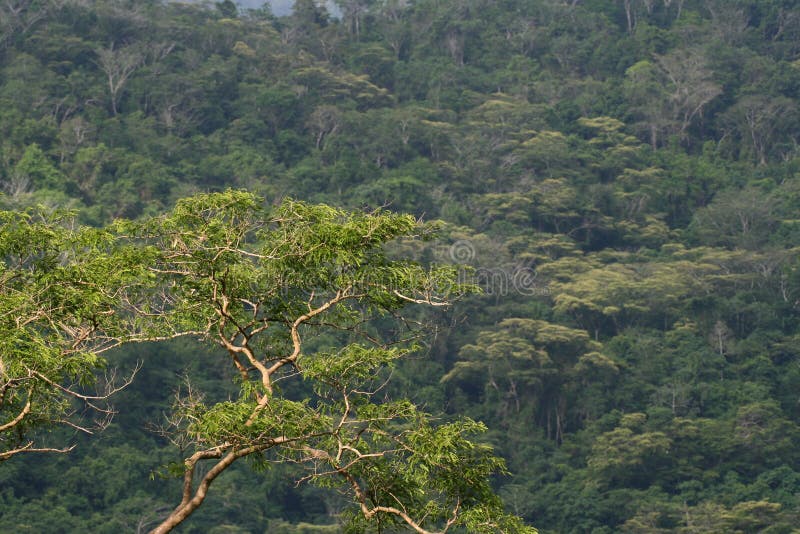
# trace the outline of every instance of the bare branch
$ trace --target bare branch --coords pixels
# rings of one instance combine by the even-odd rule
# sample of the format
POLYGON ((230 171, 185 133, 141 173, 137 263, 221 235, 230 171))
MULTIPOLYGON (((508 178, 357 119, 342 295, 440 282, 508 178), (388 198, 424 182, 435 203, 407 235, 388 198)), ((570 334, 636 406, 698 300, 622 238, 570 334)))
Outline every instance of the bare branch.
POLYGON ((17 425, 30 413, 31 409, 31 391, 29 388, 27 395, 26 403, 23 408, 17 416, 6 424, 0 425, 0 432, 3 432, 17 425))
POLYGON ((67 453, 74 449, 75 445, 65 448, 60 449, 56 448, 34 448, 32 441, 25 445, 25 446, 0 453, 0 461, 5 460, 14 455, 22 453, 43 453, 48 452, 63 453, 67 453))

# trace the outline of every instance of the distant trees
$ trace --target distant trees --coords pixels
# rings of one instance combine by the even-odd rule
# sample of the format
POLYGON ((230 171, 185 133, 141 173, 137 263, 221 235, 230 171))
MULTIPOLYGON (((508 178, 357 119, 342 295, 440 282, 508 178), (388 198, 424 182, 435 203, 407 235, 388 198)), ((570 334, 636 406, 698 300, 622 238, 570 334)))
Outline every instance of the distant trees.
POLYGON ((133 46, 114 50, 113 43, 109 48, 97 49, 98 64, 106 76, 108 89, 112 111, 114 115, 118 115, 118 105, 122 90, 130 77, 133 73, 141 64, 144 58, 133 46))
MULTIPOLYGON (((0 475, 0 531, 113 530, 153 527, 182 489, 146 478, 157 465, 176 460, 171 472, 185 481, 185 459, 167 451, 170 437, 186 447, 185 457, 219 447, 220 458, 197 459, 188 503, 211 466, 247 443, 265 447, 278 421, 293 431, 342 417, 344 397, 321 367, 386 357, 369 372, 393 379, 366 403, 370 387, 349 374, 347 399, 360 404, 338 433, 310 437, 302 450, 281 442, 232 463, 181 528, 256 531, 271 523, 283 531, 330 530, 347 502, 315 485, 285 488, 274 480, 303 478, 307 466, 332 469, 339 438, 350 445, 352 425, 371 437, 359 454, 383 454, 353 464, 360 488, 381 483, 412 510, 423 505, 418 493, 393 490, 433 485, 422 470, 437 470, 411 453, 410 428, 431 418, 410 409, 381 431, 408 449, 393 451, 359 410, 388 410, 388 400, 409 397, 427 411, 450 414, 430 424, 461 458, 472 423, 446 427, 463 414, 488 422, 485 436, 516 476, 492 476, 494 487, 530 522, 556 531, 760 530, 790 531, 797 522, 800 464, 790 445, 798 416, 797 318, 800 311, 798 110, 800 11, 792 0, 553 0, 532 2, 341 0, 342 17, 332 16, 319 1, 298 0, 291 16, 273 17, 267 9, 237 12, 232 2, 0 1, 0 236, 3 243, 0 323, 7 388, 0 420, 3 450, 64 449, 77 443, 71 424, 91 431, 107 417, 105 366, 132 369, 140 356, 148 360, 123 395, 136 399, 100 439, 64 455, 7 454, 0 475), (407 224, 382 211, 366 216, 375 207, 443 220, 443 236, 471 247, 468 262, 487 294, 463 299, 443 313, 401 307, 385 289, 390 272, 418 266, 345 256, 364 243, 339 239, 372 225, 407 224), (219 336, 221 294, 240 304, 222 328, 230 343, 244 351, 243 334, 231 341, 235 325, 261 320, 241 298, 273 311, 268 328, 249 337, 256 362, 292 355, 291 324, 368 265, 384 289, 338 303, 298 327, 302 355, 273 374, 271 397, 243 351, 244 377, 219 336), (194 330, 201 341, 103 351, 104 344, 194 330), (180 197, 242 187, 266 198, 272 209, 242 194, 202 197, 159 216, 180 197), (399 357, 410 345, 383 345, 426 332, 429 319, 437 329, 420 343, 427 357, 399 357), (265 395, 281 419, 256 418, 263 435, 245 423, 265 395), (166 411, 177 427, 154 435, 139 424, 166 411), (269 284, 278 266, 301 281, 277 295, 269 284), (294 265, 263 251, 266 242, 298 247, 294 265), (50 347, 13 368, 7 364, 32 345, 50 347), (328 216, 328 237, 313 242, 311 227, 328 216), (241 244, 227 246, 224 227, 244 232, 241 244), (389 464, 403 474, 413 462, 414 481, 386 475, 389 464), (288 197, 346 207, 341 210, 283 200, 288 197), (535 278, 533 287, 515 288, 519 272, 535 278), (140 292, 118 277, 143 275, 140 292), (59 361, 92 371, 77 375, 59 361), (250 473, 249 460, 271 471, 250 473), (180 374, 192 375, 189 395, 180 374), (111 225, 119 216, 139 222, 111 225), (97 307, 72 305, 86 297, 97 307)), ((441 242, 386 242, 388 256, 413 254, 420 263, 461 260, 441 242)), ((352 528, 393 530, 406 520, 381 512, 352 528)), ((394 506, 386 493, 372 493, 366 507, 394 506)), ((447 525, 430 514, 427 531, 447 525)), ((453 504, 440 492, 432 508, 453 504)))
POLYGON ((44 19, 63 4, 63 0, 46 0, 42 1, 32 0, 10 0, 0 5, 0 44, 5 44, 19 34, 23 34, 30 30, 36 24, 44 19))
POLYGON ((626 87, 627 93, 633 104, 632 108, 649 131, 650 143, 655 149, 664 135, 677 134, 681 139, 685 138, 689 126, 698 118, 702 117, 703 110, 711 101, 722 93, 722 87, 713 81, 704 50, 697 49, 689 50, 684 49, 661 56, 657 56, 654 62, 643 60, 630 67, 626 73, 626 87))

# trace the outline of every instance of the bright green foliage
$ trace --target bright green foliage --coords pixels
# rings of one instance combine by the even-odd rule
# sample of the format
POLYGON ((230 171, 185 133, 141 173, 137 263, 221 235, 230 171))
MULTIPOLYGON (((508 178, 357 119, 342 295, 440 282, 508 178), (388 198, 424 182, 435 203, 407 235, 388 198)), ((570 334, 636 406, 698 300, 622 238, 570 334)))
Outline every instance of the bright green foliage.
POLYGON ((359 519, 353 524, 394 523, 423 532, 452 525, 467 525, 483 532, 533 531, 505 513, 489 487, 488 476, 505 468, 488 447, 472 444, 465 436, 483 429, 469 421, 436 427, 409 402, 378 401, 376 394, 386 380, 386 368, 407 351, 388 347, 393 341, 371 332, 370 318, 401 310, 408 302, 438 306, 470 289, 455 283, 452 270, 388 259, 383 248, 386 243, 427 232, 410 217, 386 212, 353 212, 287 200, 270 211, 252 194, 231 191, 181 200, 171 213, 139 223, 118 223, 118 230, 131 233, 132 242, 156 255, 146 267, 156 279, 156 291, 148 298, 151 327, 162 336, 189 330, 222 349, 221 355, 231 363, 240 389, 239 398, 207 405, 197 393, 178 399, 167 436, 191 446, 183 468, 184 494, 180 505, 155 531, 164 533, 183 521, 203 502, 207 486, 236 459, 251 456, 262 464, 288 457, 309 469, 304 479, 342 488, 353 499, 359 519), (195 488, 195 471, 208 460, 212 463, 195 488), (303 393, 301 377, 312 386, 313 394, 303 393), (344 346, 336 351, 328 345, 330 339, 344 346))
POLYGON ((559 440, 567 421, 567 391, 589 380, 602 384, 618 372, 617 362, 600 352, 602 345, 590 339, 586 331, 570 328, 545 321, 519 318, 510 318, 502 321, 494 330, 480 332, 475 344, 462 345, 460 359, 441 380, 465 386, 480 386, 483 390, 483 404, 494 407, 494 416, 507 417, 509 413, 527 414, 544 427, 559 440))
POLYGON ((63 424, 88 432, 91 427, 104 425, 112 412, 104 406, 106 398, 119 386, 109 378, 99 384, 98 392, 93 394, 88 388, 97 382, 97 371, 105 367, 102 353, 124 341, 138 339, 143 333, 138 329, 136 319, 129 316, 119 301, 120 291, 139 292, 147 283, 148 276, 139 262, 142 253, 116 247, 113 236, 107 231, 75 227, 70 214, 63 213, 51 215, 42 210, 30 210, 26 212, 0 212, 0 368, 0 461, 17 453, 54 449, 59 444, 50 444, 36 433, 38 429, 63 424), (96 411, 97 420, 83 421, 78 414, 82 407, 96 411))
POLYGON ((140 222, 116 222, 112 231, 68 228, 64 218, 47 218, 41 213, 2 213, 2 359, 2 459, 23 451, 41 450, 29 436, 37 427, 60 422, 71 413, 73 399, 92 407, 106 396, 87 396, 77 387, 90 385, 104 362, 98 355, 111 347, 131 340, 162 339, 191 334, 222 348, 222 355, 233 365, 240 397, 209 404, 193 389, 177 400, 164 435, 190 449, 184 465, 177 468, 186 481, 181 504, 155 531, 169 531, 203 502, 208 485, 235 460, 252 455, 259 463, 288 458, 310 469, 304 479, 340 487, 352 497, 357 511, 353 525, 391 522, 425 532, 448 525, 466 525, 479 532, 534 532, 506 513, 487 482, 494 472, 504 472, 504 464, 489 448, 466 439, 485 428, 469 421, 436 426, 409 401, 391 402, 375 397, 387 379, 386 368, 412 348, 389 347, 393 342, 371 332, 370 318, 402 309, 408 302, 440 306, 471 288, 455 283, 452 271, 387 258, 383 248, 388 242, 428 232, 410 217, 382 212, 352 212, 291 201, 269 210, 252 194, 232 191, 183 199, 170 214, 140 222), (212 466, 194 489, 195 469, 209 459, 212 466), (312 385, 313 394, 304 393, 302 378, 312 385), (327 340, 344 346, 334 351, 327 340))

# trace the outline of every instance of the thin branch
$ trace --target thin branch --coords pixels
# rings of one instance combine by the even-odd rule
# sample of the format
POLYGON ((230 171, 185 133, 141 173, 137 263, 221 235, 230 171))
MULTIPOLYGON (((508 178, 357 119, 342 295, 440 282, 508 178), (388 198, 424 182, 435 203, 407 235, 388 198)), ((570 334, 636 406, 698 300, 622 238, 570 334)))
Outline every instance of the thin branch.
POLYGON ((67 387, 65 387, 53 381, 40 372, 36 371, 33 374, 48 384, 77 399, 82 400, 95 407, 90 401, 102 400, 106 400, 116 393, 129 386, 132 382, 137 372, 141 369, 142 363, 137 361, 137 365, 129 377, 125 379, 122 385, 118 386, 114 386, 109 389, 102 395, 87 395, 81 394, 67 387))
POLYGON ((393 290, 392 293, 399 298, 405 301, 418 304, 425 304, 438 307, 442 307, 449 306, 451 302, 445 301, 437 301, 431 299, 433 298, 429 296, 423 299, 411 297, 403 294, 396 290, 393 290))
POLYGON ((29 389, 27 395, 26 404, 20 412, 14 419, 3 425, 0 425, 0 432, 6 431, 6 430, 15 426, 21 422, 31 411, 31 399, 32 391, 33 390, 29 389))
POLYGON ((5 460, 16 454, 23 453, 55 452, 58 453, 67 453, 74 449, 75 445, 63 449, 51 448, 33 448, 33 443, 32 441, 25 445, 25 446, 0 453, 0 461, 5 460))

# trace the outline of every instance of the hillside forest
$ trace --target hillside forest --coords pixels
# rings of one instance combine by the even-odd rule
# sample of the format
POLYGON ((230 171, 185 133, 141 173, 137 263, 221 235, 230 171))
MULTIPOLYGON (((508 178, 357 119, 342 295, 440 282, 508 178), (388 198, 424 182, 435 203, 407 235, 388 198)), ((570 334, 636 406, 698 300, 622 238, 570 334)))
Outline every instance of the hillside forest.
MULTIPOLYGON (((446 272, 453 299, 448 307, 431 306, 430 295, 397 316, 397 294, 369 293, 363 305, 333 318, 374 337, 403 338, 410 323, 424 325, 403 353, 381 352, 393 368, 369 379, 392 378, 368 395, 380 409, 410 414, 400 435, 427 445, 446 443, 472 456, 481 496, 499 495, 514 527, 546 533, 793 532, 800 521, 800 9, 794 0, 335 0, 339 17, 315 0, 296 0, 291 15, 276 17, 268 8, 242 10, 230 1, 194 4, 148 0, 14 0, 0 4, 0 262, 5 272, 20 256, 20 239, 70 241, 75 257, 114 234, 128 240, 115 257, 129 265, 177 246, 166 235, 191 235, 197 250, 209 250, 249 224, 251 213, 268 213, 267 239, 319 253, 315 263, 281 263, 296 284, 328 284, 347 268, 424 289, 409 272, 446 272), (373 223, 378 230, 368 243, 349 239, 373 223), (238 211, 203 219, 220 201, 238 211), (376 400, 407 397, 403 408, 376 400), (192 233, 201 218, 210 234, 192 233)), ((110 399, 116 414, 92 435, 65 424, 40 428, 38 438, 70 452, 0 455, 0 532, 147 532, 167 516, 180 498, 182 482, 171 467, 184 461, 185 447, 164 431, 174 406, 200 391, 213 406, 234 406, 239 390, 261 399, 209 343, 190 337, 125 345, 105 352, 85 381, 115 369, 134 380, 110 399)), ((216 479, 204 503, 176 531, 188 533, 341 533, 348 511, 342 495, 319 484, 298 484, 304 467, 290 456, 235 465, 216 479)), ((312 409, 321 390, 286 379, 286 409, 312 409)), ((222 269, 242 284, 277 280, 241 258, 222 269)), ((325 330, 308 348, 328 351, 350 338, 325 330)), ((109 260, 94 281, 118 282, 130 273, 109 260)), ((355 524, 352 532, 395 532, 409 524, 355 524)), ((210 291, 195 271, 180 299, 210 291)), ((337 360, 330 358, 309 371, 330 382, 337 360)), ((20 410, 0 401, 0 427, 20 410)), ((0 339, 0 382, 7 352, 21 347, 0 339)), ((421 493, 444 478, 415 479, 421 493)), ((131 288, 159 282, 143 271, 131 288)), ((2 274, 3 292, 17 279, 2 274)), ((268 253, 247 247, 242 258, 268 253)), ((81 309, 108 304, 99 296, 81 309)))

